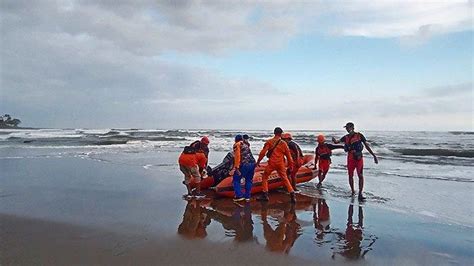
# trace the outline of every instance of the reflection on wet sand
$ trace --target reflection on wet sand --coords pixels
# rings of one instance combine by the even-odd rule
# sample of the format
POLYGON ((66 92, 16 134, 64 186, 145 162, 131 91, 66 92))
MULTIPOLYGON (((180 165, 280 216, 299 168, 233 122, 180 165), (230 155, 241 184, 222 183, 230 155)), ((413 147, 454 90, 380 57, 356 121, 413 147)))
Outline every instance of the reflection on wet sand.
POLYGON ((178 229, 178 233, 183 236, 190 239, 199 238, 205 238, 207 235, 206 228, 211 222, 205 211, 206 209, 200 206, 201 202, 197 200, 189 200, 186 206, 185 212, 183 216, 183 222, 179 225, 178 229))
POLYGON ((334 248, 334 252, 332 256, 334 259, 338 253, 339 254, 349 259, 353 260, 361 258, 365 256, 367 252, 371 250, 373 245, 377 239, 376 236, 364 233, 364 221, 363 210, 362 206, 358 205, 358 222, 354 223, 353 219, 354 209, 353 200, 348 209, 346 229, 344 233, 340 232, 335 232, 338 238, 338 242, 336 247, 334 248))
POLYGON ((254 201, 236 204, 230 199, 198 200, 193 199, 188 201, 182 221, 178 228, 178 233, 190 239, 207 237, 206 228, 212 221, 218 222, 224 229, 226 237, 230 237, 237 242, 244 242, 265 243, 265 247, 270 251, 288 254, 292 249, 299 238, 303 233, 312 232, 316 235, 315 242, 307 244, 328 247, 332 252, 329 256, 335 258, 339 255, 351 259, 362 258, 371 249, 377 238, 372 235, 364 233, 363 214, 362 206, 358 206, 358 218, 357 223, 353 223, 354 209, 353 201, 349 205, 346 227, 340 229, 331 225, 329 206, 325 199, 313 197, 303 194, 297 194, 297 204, 288 203, 288 197, 286 193, 273 193, 269 202, 263 203, 254 201), (313 221, 304 222, 304 218, 312 211, 313 221), (262 230, 255 230, 255 226, 262 224, 262 230), (260 219, 261 223, 253 221, 260 219), (298 216, 304 217, 299 221, 298 216), (263 232, 263 236, 258 234, 263 232))
POLYGON ((316 230, 316 244, 321 245, 328 242, 324 240, 324 237, 326 233, 330 233, 330 218, 329 207, 327 204, 325 199, 319 199, 319 197, 313 205, 313 216, 314 226, 316 230))
POLYGON ((301 232, 299 232, 300 226, 296 221, 297 218, 295 210, 295 204, 287 203, 283 203, 277 207, 279 210, 283 211, 283 215, 279 217, 277 225, 274 230, 268 222, 268 212, 269 206, 266 204, 262 204, 261 214, 261 218, 263 223, 263 227, 264 237, 266 241, 266 248, 271 251, 289 253, 294 244, 297 239, 301 234, 301 232))

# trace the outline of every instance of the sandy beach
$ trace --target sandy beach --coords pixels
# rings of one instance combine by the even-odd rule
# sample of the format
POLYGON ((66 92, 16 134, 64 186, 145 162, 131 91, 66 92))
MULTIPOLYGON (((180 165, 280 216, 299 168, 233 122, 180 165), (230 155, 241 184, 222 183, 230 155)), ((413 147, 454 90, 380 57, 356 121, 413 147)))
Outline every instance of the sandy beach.
MULTIPOLYGON (((472 263, 474 239, 472 227, 438 222, 426 216, 410 215, 382 207, 376 202, 359 203, 349 196, 335 197, 324 189, 317 191, 312 183, 300 186, 302 192, 298 196, 298 203, 294 206, 288 203, 288 195, 284 192, 272 192, 270 202, 264 205, 256 201, 238 206, 228 199, 213 199, 184 201, 181 197, 185 190, 181 183, 181 176, 175 163, 178 153, 157 151, 144 154, 137 153, 108 155, 110 161, 86 159, 80 157, 4 159, 0 160, 2 184, 0 195, 1 242, 0 263, 6 265, 120 264, 149 265, 217 264, 224 265, 319 265, 352 263, 368 265, 438 265, 453 264, 466 265, 472 263), (149 169, 135 165, 133 162, 155 160, 160 166, 149 169)), ((10 149, 10 155, 18 155, 16 151, 10 149)), ((224 153, 215 152, 216 159, 224 153)))

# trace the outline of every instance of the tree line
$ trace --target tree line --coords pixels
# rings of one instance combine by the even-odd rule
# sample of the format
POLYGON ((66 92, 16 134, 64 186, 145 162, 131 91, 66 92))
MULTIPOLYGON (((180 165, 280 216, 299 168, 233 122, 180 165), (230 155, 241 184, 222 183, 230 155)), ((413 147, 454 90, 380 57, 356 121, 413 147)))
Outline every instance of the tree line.
POLYGON ((18 127, 18 126, 21 122, 21 120, 16 118, 12 118, 9 114, 4 114, 6 115, 0 116, 0 128, 9 128, 14 127, 12 128, 18 127))

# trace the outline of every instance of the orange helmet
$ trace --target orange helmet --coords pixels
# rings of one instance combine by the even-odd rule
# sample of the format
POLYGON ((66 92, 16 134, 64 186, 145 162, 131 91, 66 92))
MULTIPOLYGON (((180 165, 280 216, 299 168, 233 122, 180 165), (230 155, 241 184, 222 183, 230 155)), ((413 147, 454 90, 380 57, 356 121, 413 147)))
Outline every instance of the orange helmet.
POLYGON ((293 139, 291 133, 283 133, 281 136, 282 139, 288 139, 292 140, 293 139))
POLYGON ((325 136, 321 134, 317 136, 317 139, 318 143, 324 143, 325 139, 325 136))
POLYGON ((206 136, 205 136, 201 138, 201 142, 204 144, 208 145, 210 142, 208 137, 206 136))

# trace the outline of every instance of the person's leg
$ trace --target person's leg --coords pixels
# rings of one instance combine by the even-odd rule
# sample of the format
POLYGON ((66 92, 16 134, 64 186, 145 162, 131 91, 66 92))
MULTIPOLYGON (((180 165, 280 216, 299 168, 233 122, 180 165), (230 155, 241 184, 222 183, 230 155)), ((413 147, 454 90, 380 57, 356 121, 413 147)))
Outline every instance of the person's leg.
POLYGON ((297 182, 296 177, 298 171, 301 166, 299 163, 294 163, 293 168, 293 170, 291 172, 291 180, 292 186, 294 191, 298 191, 298 190, 296 186, 297 182))
POLYGON ((287 189, 287 191, 291 193, 294 192, 294 191, 288 178, 286 172, 286 166, 283 164, 278 164, 280 165, 276 165, 275 167, 278 175, 281 177, 284 184, 287 189))
MULTIPOLYGON (((235 195, 233 196, 237 199, 238 199, 242 198, 241 185, 241 183, 242 173, 238 174, 237 171, 234 171, 233 178, 233 186, 235 195)), ((239 170, 242 171, 242 169, 239 170)))
POLYGON ((356 167, 357 173, 359 180, 359 199, 361 199, 362 200, 366 198, 363 195, 364 182, 363 169, 363 160, 361 157, 361 159, 357 161, 357 165, 356 167))
POLYGON ((319 163, 319 169, 318 174, 319 182, 317 186, 319 189, 322 185, 322 181, 323 182, 329 169, 329 162, 325 160, 320 160, 319 163))
POLYGON ((191 195, 191 189, 189 184, 190 182, 191 177, 191 173, 190 168, 182 165, 180 165, 180 169, 181 171, 184 175, 184 184, 186 187, 188 196, 189 195, 191 195))
POLYGON ((267 165, 262 175, 262 191, 264 192, 268 192, 268 179, 272 171, 274 170, 272 166, 271 168, 271 165, 267 165))
POLYGON ((246 199, 250 199, 252 186, 254 173, 255 169, 255 164, 246 164, 245 169, 245 174, 243 174, 245 179, 245 192, 244 196, 246 199))
POLYGON ((348 173, 349 183, 351 190, 352 194, 355 194, 354 185, 353 175, 354 177, 354 171, 356 167, 356 161, 348 157, 347 161, 347 165, 348 173))
POLYGON ((294 191, 286 174, 286 166, 283 164, 281 164, 276 166, 275 165, 278 175, 281 177, 284 184, 286 186, 287 190, 290 194, 290 201, 295 204, 296 200, 294 191))
POLYGON ((268 178, 273 170, 274 170, 272 166, 269 163, 265 168, 265 169, 262 175, 262 195, 257 199, 263 201, 267 201, 269 200, 268 195, 268 178))
POLYGON ((197 166, 193 167, 191 167, 191 173, 195 180, 196 184, 196 193, 199 197, 201 194, 201 185, 200 187, 201 177, 199 171, 199 167, 197 166))
POLYGON ((320 188, 322 185, 322 180, 323 182, 322 175, 322 171, 320 170, 318 170, 318 181, 317 188, 320 188))

